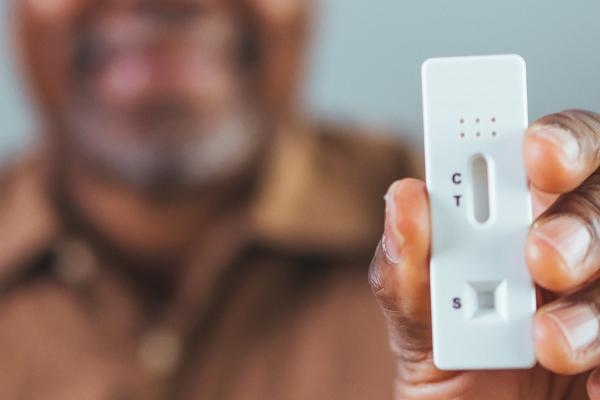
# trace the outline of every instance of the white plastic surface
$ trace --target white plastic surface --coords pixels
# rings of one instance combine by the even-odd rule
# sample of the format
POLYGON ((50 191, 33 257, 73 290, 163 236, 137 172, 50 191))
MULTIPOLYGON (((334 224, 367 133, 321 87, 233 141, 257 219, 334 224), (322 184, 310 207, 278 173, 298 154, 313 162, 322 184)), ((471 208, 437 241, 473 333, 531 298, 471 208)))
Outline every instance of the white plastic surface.
POLYGON ((431 288, 434 362, 438 368, 446 370, 522 368, 532 367, 535 362, 532 339, 532 318, 536 308, 535 291, 524 260, 524 247, 531 218, 531 202, 522 155, 524 134, 528 124, 525 62, 515 55, 429 59, 422 67, 425 139, 426 179, 430 198, 432 224, 431 288))

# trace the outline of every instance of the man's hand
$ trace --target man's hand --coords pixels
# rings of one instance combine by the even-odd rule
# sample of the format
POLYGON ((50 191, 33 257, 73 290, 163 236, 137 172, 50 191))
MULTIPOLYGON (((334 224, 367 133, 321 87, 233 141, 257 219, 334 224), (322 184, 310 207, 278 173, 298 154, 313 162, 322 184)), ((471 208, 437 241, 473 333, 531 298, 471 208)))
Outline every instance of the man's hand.
POLYGON ((411 178, 392 184, 386 197, 385 231, 370 268, 369 281, 389 323, 391 347, 398 360, 396 399, 529 399, 584 399, 586 391, 591 399, 600 399, 600 212, 600 115, 583 111, 568 111, 541 118, 527 131, 524 149, 524 156, 534 201, 535 222, 530 231, 524 256, 538 288, 541 303, 534 319, 534 342, 539 365, 529 370, 479 371, 451 372, 436 370, 432 360, 429 276, 430 226, 428 198, 424 183, 411 178))

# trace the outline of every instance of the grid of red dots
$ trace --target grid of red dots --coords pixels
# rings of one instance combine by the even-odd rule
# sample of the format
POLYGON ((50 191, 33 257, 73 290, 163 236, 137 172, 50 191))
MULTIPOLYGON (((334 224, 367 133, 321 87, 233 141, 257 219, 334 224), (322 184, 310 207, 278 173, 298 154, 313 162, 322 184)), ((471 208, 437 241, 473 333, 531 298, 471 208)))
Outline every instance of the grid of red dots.
MULTIPOLYGON (((483 136, 482 131, 481 129, 477 129, 474 134, 475 138, 480 138, 483 136)), ((498 134, 496 130, 492 130, 489 134, 493 138, 497 137, 498 134)), ((479 125, 482 121, 481 117, 477 117, 474 120, 475 124, 479 125)), ((463 129, 460 133, 460 138, 463 139, 467 137, 467 135, 463 129)), ((459 124, 463 125, 467 122, 466 119, 461 117, 459 120, 459 124)), ((493 124, 496 123, 496 117, 490 117, 489 121, 493 124)))

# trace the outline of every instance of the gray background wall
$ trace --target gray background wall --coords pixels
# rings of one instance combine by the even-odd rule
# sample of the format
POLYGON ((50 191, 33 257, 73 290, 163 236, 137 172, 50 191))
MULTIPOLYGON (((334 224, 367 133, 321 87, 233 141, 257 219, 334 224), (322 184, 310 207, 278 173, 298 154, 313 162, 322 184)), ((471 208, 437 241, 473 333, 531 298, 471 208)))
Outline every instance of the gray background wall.
MULTIPOLYGON (((436 56, 505 53, 520 53, 528 63, 531 119, 565 108, 578 107, 600 111, 600 22, 600 3, 588 0, 505 0, 501 1, 457 0, 315 0, 320 6, 305 93, 306 107, 319 116, 330 119, 343 119, 370 124, 397 132, 416 144, 420 142, 421 128, 420 65, 425 58, 436 56)), ((26 134, 34 130, 33 122, 13 72, 7 47, 8 18, 6 0, 0 0, 0 156, 13 153, 30 137, 26 134)))
POLYGON ((28 143, 31 138, 31 132, 35 130, 33 113, 28 106, 22 87, 15 72, 17 68, 13 61, 12 40, 10 26, 11 14, 6 0, 0 0, 0 160, 10 156, 28 143))

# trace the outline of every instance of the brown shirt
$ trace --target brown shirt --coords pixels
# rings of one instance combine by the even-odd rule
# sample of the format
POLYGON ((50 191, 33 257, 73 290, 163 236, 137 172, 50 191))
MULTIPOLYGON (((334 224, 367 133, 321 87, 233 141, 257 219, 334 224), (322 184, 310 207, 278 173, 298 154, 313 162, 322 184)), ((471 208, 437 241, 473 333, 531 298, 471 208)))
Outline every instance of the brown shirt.
POLYGON ((249 226, 241 236, 234 225, 216 228, 214 234, 202 240, 184 260, 186 275, 172 296, 157 296, 140 278, 109 256, 83 227, 58 212, 47 190, 43 161, 27 160, 6 172, 0 188, 0 398, 60 400, 193 399, 253 400, 264 399, 391 399, 395 367, 388 348, 384 322, 368 288, 366 276, 369 260, 382 230, 384 191, 393 180, 408 175, 409 163, 396 144, 359 135, 338 134, 337 128, 300 129, 279 136, 271 151, 249 212, 249 226))

